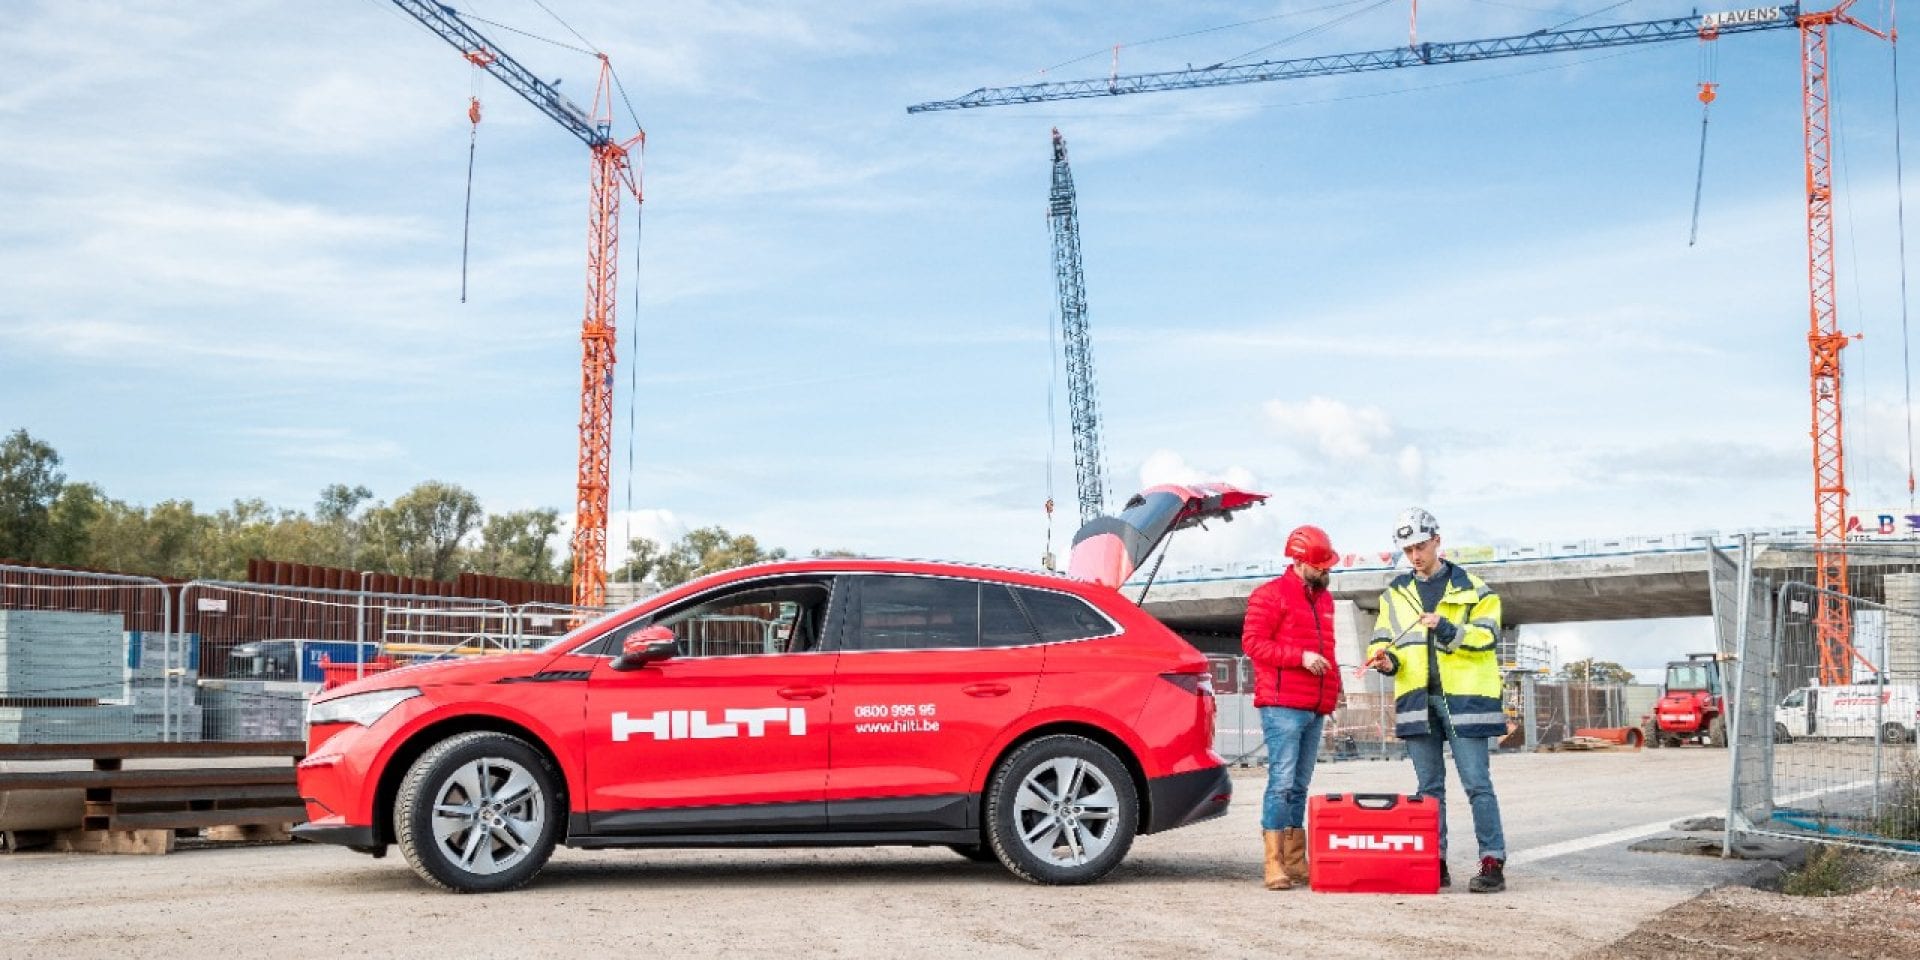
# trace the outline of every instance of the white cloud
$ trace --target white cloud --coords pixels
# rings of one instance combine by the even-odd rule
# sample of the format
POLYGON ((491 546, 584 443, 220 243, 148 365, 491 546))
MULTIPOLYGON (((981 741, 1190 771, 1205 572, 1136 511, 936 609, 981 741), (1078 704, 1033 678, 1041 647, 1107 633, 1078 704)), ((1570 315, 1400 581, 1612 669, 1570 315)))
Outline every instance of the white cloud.
POLYGON ((1323 396, 1313 396, 1304 401, 1268 400, 1262 408, 1274 431, 1283 439, 1298 445, 1300 458, 1310 463, 1322 459, 1338 466, 1397 476, 1400 488, 1417 499, 1424 498, 1427 488, 1425 457, 1417 446, 1406 441, 1387 413, 1380 408, 1357 406, 1323 396))

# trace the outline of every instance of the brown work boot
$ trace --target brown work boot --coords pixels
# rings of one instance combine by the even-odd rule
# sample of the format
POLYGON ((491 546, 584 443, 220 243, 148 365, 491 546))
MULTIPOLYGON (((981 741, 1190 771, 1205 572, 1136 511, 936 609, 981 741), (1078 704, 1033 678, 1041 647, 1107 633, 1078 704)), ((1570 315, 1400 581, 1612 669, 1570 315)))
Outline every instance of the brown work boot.
POLYGON ((1287 828, 1282 831, 1282 860, 1284 869, 1290 881, 1297 884, 1307 884, 1309 880, 1309 872, 1306 856, 1307 839, 1303 828, 1287 828))
POLYGON ((1291 888, 1292 884, 1283 865, 1283 830, 1264 830, 1263 834, 1264 846, 1264 883, 1267 890, 1286 890, 1291 888))

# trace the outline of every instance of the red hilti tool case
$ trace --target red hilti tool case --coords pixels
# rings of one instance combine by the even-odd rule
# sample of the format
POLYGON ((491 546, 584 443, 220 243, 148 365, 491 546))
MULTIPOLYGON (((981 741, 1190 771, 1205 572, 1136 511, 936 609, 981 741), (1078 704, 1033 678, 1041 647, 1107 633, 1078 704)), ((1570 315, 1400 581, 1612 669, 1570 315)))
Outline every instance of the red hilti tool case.
POLYGON ((1325 794, 1308 798, 1309 873, 1311 890, 1326 892, 1433 894, 1440 890, 1439 801, 1424 796, 1384 794, 1325 794))

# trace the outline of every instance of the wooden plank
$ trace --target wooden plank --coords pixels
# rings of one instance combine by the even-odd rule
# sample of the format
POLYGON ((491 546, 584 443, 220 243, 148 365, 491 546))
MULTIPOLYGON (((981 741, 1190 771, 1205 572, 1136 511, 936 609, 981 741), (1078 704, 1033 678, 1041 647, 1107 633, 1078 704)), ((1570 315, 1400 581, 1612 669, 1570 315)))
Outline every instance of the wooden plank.
POLYGON ((12 790, 186 786, 218 786, 248 784, 293 784, 296 778, 294 767, 290 766, 70 771, 0 772, 0 790, 12 790))
POLYGON ((157 829, 168 830, 230 825, 301 823, 307 819, 304 805, 251 807, 227 810, 195 811, 166 811, 142 813, 116 813, 106 818, 110 829, 157 829))
POLYGON ((92 829, 59 831, 54 834, 54 849, 61 852, 76 852, 130 854, 166 854, 172 851, 174 843, 173 831, 165 829, 115 830, 92 829))
POLYGON ((297 740, 278 741, 224 742, 163 742, 36 744, 0 744, 0 760, 93 760, 103 758, 175 758, 260 756, 269 757, 303 757, 306 753, 305 742, 297 740))
POLYGON ((291 777, 283 782, 252 784, 189 785, 183 786, 119 786, 90 790, 87 800, 118 804, 201 801, 217 802, 239 800, 297 798, 291 777))

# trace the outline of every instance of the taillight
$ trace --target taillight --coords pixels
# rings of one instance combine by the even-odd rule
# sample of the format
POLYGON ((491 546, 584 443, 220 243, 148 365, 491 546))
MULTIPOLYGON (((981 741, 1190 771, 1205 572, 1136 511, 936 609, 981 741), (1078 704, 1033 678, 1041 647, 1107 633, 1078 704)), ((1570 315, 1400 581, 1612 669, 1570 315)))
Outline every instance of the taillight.
POLYGON ((1189 693, 1200 696, 1211 697, 1215 696, 1212 673, 1163 673, 1160 678, 1174 684, 1189 693))

